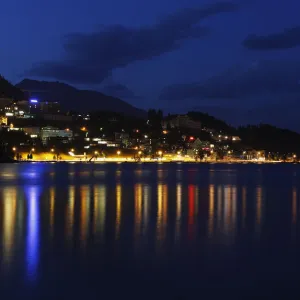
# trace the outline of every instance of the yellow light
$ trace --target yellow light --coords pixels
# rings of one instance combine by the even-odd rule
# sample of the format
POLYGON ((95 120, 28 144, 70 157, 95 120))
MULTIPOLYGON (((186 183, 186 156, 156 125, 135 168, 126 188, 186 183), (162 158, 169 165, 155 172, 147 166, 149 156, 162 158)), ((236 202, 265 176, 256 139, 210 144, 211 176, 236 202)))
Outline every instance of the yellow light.
POLYGON ((162 155, 162 151, 160 151, 157 153, 161 156, 162 155))
POLYGON ((54 152, 54 149, 52 147, 51 152, 54 152))
POLYGON ((16 151, 16 147, 13 147, 12 150, 15 151, 16 151))
POLYGON ((259 155, 260 155, 260 152, 256 153, 259 155))
POLYGON ((179 155, 182 153, 179 151, 176 153, 179 155))
POLYGON ((36 150, 33 148, 30 150, 33 152, 36 150))
POLYGON ((169 131, 165 130, 164 129, 163 134, 167 134, 168 132, 169 131))
POLYGON ((117 151, 117 155, 120 155, 121 153, 121 151, 117 151))
POLYGON ((86 131, 86 127, 82 127, 81 130, 82 131, 86 131))
POLYGON ((74 149, 72 147, 71 152, 74 152, 74 149))
POLYGON ((98 153, 98 151, 95 151, 94 154, 97 155, 98 153))
POLYGON ((140 151, 137 153, 140 155, 143 153, 140 151))
POLYGON ((228 151, 228 154, 231 154, 231 151, 228 151))

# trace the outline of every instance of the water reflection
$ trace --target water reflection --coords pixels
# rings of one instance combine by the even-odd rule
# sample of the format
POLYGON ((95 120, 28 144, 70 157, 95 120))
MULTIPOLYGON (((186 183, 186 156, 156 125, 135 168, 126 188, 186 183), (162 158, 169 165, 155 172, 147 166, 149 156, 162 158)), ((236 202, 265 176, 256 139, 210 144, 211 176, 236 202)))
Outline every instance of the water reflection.
POLYGON ((5 200, 3 203, 3 246, 3 262, 8 268, 11 263, 12 258, 13 260, 14 240, 15 240, 16 214, 17 192, 15 188, 9 187, 3 190, 3 197, 5 200))
POLYGON ((175 234, 176 242, 178 242, 180 238, 181 223, 182 205, 182 186, 179 182, 176 187, 176 232, 175 234))
MULTIPOLYGON (((104 184, 98 185, 98 184, 94 186, 94 234, 96 238, 96 241, 100 242, 103 237, 105 228, 106 214, 106 204, 107 198, 106 191, 106 187, 104 184)), ((120 198, 121 196, 121 191, 120 192, 120 198)), ((121 186, 120 189, 121 190, 121 186)))
POLYGON ((161 248, 166 237, 166 232, 167 220, 168 214, 167 216, 168 210, 168 187, 166 184, 158 183, 157 192, 157 215, 156 230, 156 234, 157 246, 158 250, 161 250, 161 248))
POLYGON ((142 220, 142 185, 140 184, 136 184, 134 188, 135 191, 134 196, 135 194, 134 198, 135 206, 134 204, 135 214, 135 222, 134 220, 135 228, 135 239, 138 240, 141 232, 142 220))
POLYGON ((294 186, 293 188, 292 195, 292 223, 295 224, 296 224, 297 220, 297 190, 294 186))
POLYGON ((258 236, 260 233, 262 218, 262 187, 260 186, 258 186, 256 190, 256 230, 258 236))
POLYGON ((39 230, 40 222, 39 199, 41 192, 41 187, 37 186, 29 186, 25 188, 25 192, 27 200, 27 239, 26 244, 27 252, 26 256, 27 264, 27 271, 28 277, 31 281, 36 278, 37 267, 39 258, 39 230))
POLYGON ((74 214, 75 206, 75 187, 74 185, 70 185, 68 189, 68 201, 66 209, 66 239, 70 245, 72 243, 73 235, 74 214))
POLYGON ((119 239, 120 234, 121 218, 122 209, 121 205, 122 199, 122 187, 120 183, 118 183, 116 187, 116 239, 119 239))
POLYGON ((91 198, 90 193, 90 186, 88 185, 82 185, 80 189, 80 197, 81 195, 80 204, 80 239, 82 248, 85 248, 87 240, 90 222, 90 202, 91 198))
POLYGON ((55 205, 55 187, 51 187, 50 190, 50 231, 52 237, 54 233, 54 221, 55 205))
MULTIPOLYGON (((64 255, 66 249, 69 256, 76 255, 81 259, 82 254, 97 253, 100 257, 104 252, 110 254, 109 248, 112 244, 118 248, 118 254, 134 249, 153 257, 161 257, 161 253, 183 252, 201 245, 214 245, 232 247, 242 237, 251 235, 251 241, 263 235, 265 228, 272 228, 275 218, 283 229, 288 224, 288 233, 291 234, 291 224, 294 231, 298 225, 298 187, 286 182, 280 198, 288 201, 277 202, 279 209, 273 209, 273 203, 267 206, 266 197, 273 192, 274 186, 267 186, 257 182, 251 183, 239 182, 237 175, 229 178, 214 171, 214 175, 196 175, 200 172, 188 172, 182 167, 175 166, 174 172, 165 170, 161 164, 158 170, 144 172, 144 165, 139 165, 137 170, 122 171, 122 165, 109 171, 93 170, 94 176, 90 176, 86 170, 78 171, 79 177, 75 176, 65 184, 59 182, 60 175, 57 171, 50 185, 38 182, 28 185, 0 186, 0 200, 1 267, 5 274, 14 270, 21 261, 26 268, 26 276, 31 280, 35 280, 39 274, 38 267, 42 262, 44 267, 54 256, 54 252, 64 255), (284 211, 288 211, 289 220, 285 219, 284 211), (150 178, 149 174, 156 173, 158 177, 150 178)), ((29 181, 37 178, 38 168, 31 168, 21 174, 28 174, 29 181)), ((71 173, 75 172, 73 165, 71 173)))

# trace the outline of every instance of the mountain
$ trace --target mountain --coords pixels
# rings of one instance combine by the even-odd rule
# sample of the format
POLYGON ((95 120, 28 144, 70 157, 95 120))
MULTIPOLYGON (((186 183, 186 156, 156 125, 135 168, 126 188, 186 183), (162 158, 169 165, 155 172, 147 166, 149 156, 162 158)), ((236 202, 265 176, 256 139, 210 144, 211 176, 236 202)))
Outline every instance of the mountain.
POLYGON ((19 88, 23 90, 29 91, 32 98, 36 98, 40 101, 48 101, 59 102, 63 110, 74 110, 82 112, 103 111, 110 111, 124 114, 125 115, 139 117, 146 117, 147 113, 141 109, 135 107, 120 99, 106 95, 100 92, 89 90, 80 90, 67 84, 59 82, 50 82, 25 79, 16 85, 19 88))
POLYGON ((0 98, 11 98, 16 100, 20 100, 24 99, 24 93, 18 88, 13 85, 2 76, 0 74, 0 98))

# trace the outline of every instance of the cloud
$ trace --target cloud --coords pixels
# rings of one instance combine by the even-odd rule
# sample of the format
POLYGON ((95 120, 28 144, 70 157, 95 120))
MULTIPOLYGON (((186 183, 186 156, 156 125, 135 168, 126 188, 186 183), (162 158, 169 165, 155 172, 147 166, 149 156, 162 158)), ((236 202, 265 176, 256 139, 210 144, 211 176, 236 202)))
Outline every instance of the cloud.
POLYGON ((249 49, 254 50, 273 50, 288 49, 300 46, 300 26, 292 28, 286 29, 283 32, 272 34, 265 36, 249 35, 243 42, 243 46, 249 49))
POLYGON ((140 99, 140 97, 136 96, 134 92, 124 85, 116 83, 113 84, 105 85, 101 90, 103 93, 111 96, 123 99, 140 99))
POLYGON ((41 62, 33 66, 27 75, 52 78, 77 84, 97 84, 103 81, 116 68, 122 68, 133 62, 147 60, 175 50, 180 48, 185 40, 205 37, 210 31, 209 29, 198 25, 205 18, 218 14, 237 11, 238 7, 234 2, 219 2, 205 7, 185 9, 176 13, 167 16, 161 19, 155 24, 151 26, 138 28, 132 28, 119 25, 103 27, 100 31, 91 33, 74 33, 66 35, 63 40, 65 55, 61 60, 41 62))
POLYGON ((238 99, 256 97, 256 99, 267 97, 278 97, 284 95, 289 95, 289 97, 300 96, 300 62, 284 61, 265 61, 252 64, 246 67, 237 66, 232 68, 221 74, 213 77, 206 81, 183 84, 177 84, 165 87, 160 94, 160 100, 181 101, 191 99, 197 100, 218 99, 238 99))

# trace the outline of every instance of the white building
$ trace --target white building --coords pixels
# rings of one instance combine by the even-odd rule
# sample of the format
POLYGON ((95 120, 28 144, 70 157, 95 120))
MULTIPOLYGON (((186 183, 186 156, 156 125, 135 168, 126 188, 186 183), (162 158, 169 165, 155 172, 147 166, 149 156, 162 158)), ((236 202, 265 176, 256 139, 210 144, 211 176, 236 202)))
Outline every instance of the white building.
POLYGON ((45 127, 41 128, 40 133, 41 141, 42 139, 43 143, 47 143, 47 139, 48 140, 51 138, 59 138, 71 140, 73 138, 73 134, 72 130, 68 129, 64 129, 62 130, 54 127, 48 126, 49 127, 45 127))

